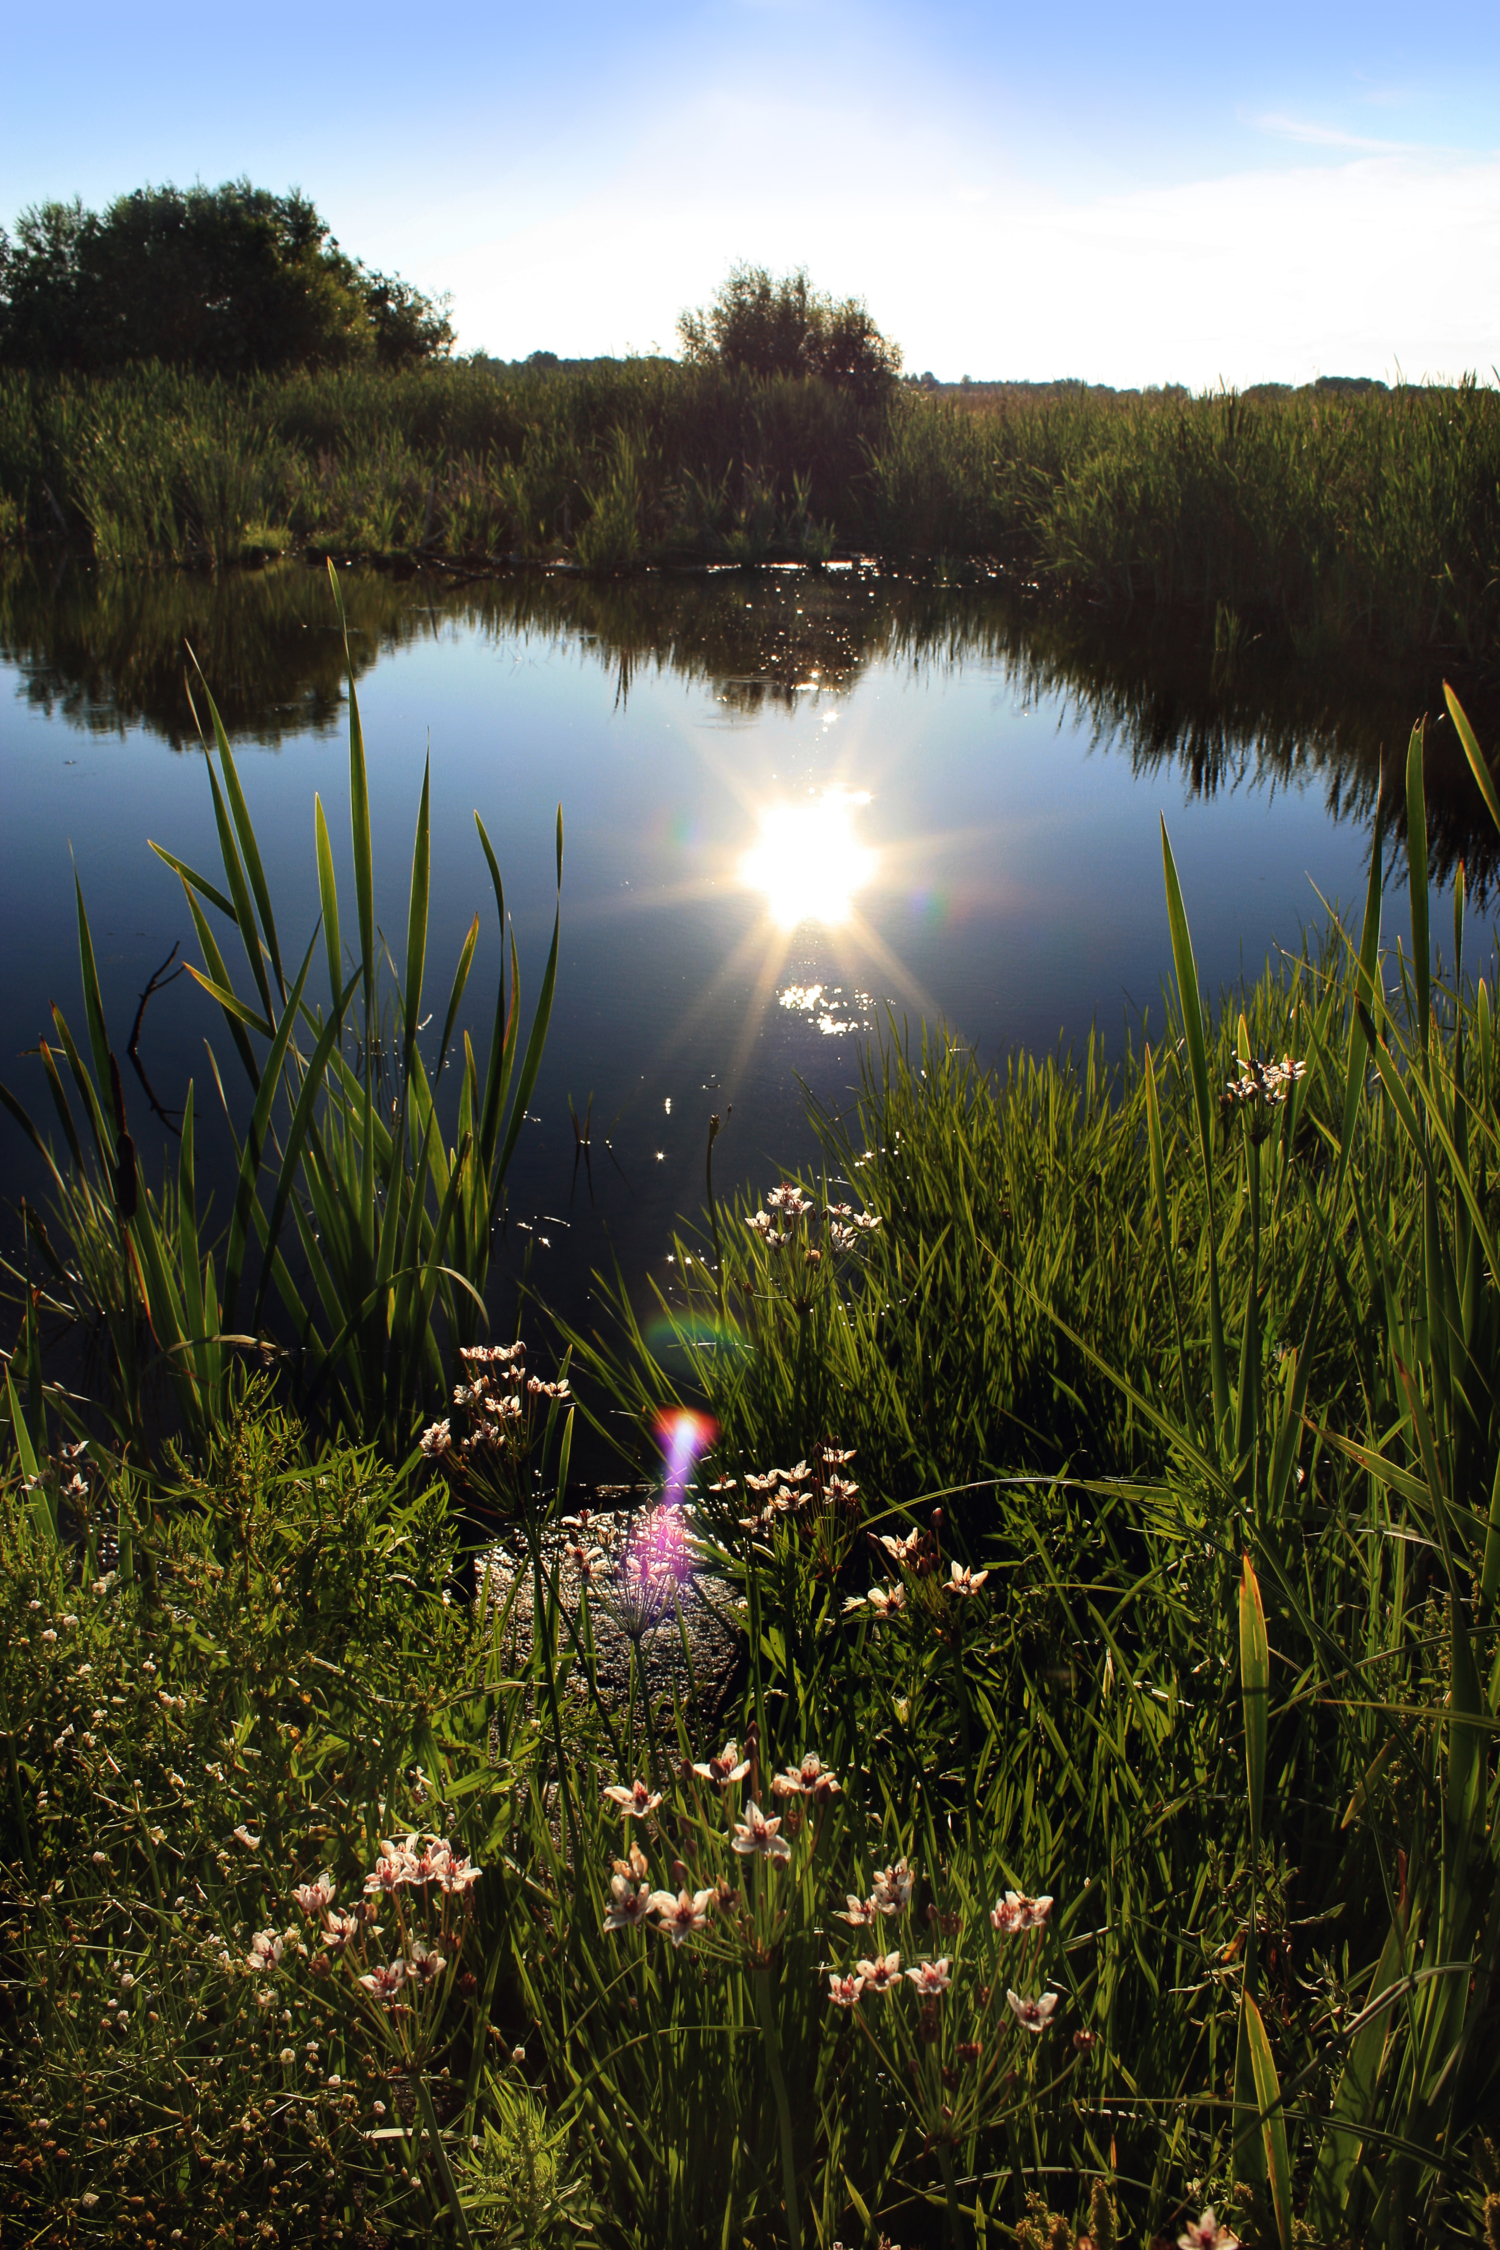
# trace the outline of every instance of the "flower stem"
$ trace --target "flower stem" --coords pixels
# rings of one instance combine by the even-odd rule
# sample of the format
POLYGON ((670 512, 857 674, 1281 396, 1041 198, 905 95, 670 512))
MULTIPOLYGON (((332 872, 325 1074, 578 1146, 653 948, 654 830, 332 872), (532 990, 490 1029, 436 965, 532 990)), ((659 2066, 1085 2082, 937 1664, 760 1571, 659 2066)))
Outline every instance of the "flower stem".
POLYGON ((961 2217, 951 2143, 946 2139, 939 2139, 937 2145, 939 2160, 944 2182, 949 2240, 953 2250, 962 2250, 961 2217))
POLYGON ((797 2190, 793 2124, 782 2065, 781 2050, 772 2001, 769 1969, 759 1969, 751 1973, 756 2003, 777 2110, 781 2147, 788 2241, 791 2250, 801 2250, 802 2235, 797 2190))

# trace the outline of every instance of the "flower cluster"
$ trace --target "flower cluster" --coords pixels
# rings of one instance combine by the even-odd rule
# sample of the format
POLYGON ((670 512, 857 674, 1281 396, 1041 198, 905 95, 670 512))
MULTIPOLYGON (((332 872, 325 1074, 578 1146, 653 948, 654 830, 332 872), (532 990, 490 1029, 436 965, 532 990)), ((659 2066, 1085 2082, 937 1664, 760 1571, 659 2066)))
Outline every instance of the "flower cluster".
POLYGON ((1284 1103, 1296 1082, 1306 1075, 1307 1064, 1286 1054, 1281 1061, 1264 1064, 1251 1057, 1246 1064, 1245 1075, 1227 1082, 1226 1099, 1231 1105, 1245 1106, 1260 1104, 1271 1107, 1284 1103))
MULTIPOLYGON (((823 1252, 810 1238, 820 1216, 817 1204, 794 1183, 784 1183, 766 1193, 764 1208, 747 1218, 746 1225, 771 1250, 789 1249, 800 1238, 807 1262, 817 1264, 823 1252)), ((833 1203, 823 1207, 824 1240, 832 1252, 851 1253, 882 1224, 880 1215, 856 1210, 849 1203, 833 1203)))
MULTIPOLYGON (((762 1474, 746 1474, 744 1488, 761 1502, 755 1513, 738 1519, 740 1528, 754 1535, 767 1533, 779 1520, 805 1520, 828 1511, 856 1515, 859 1505, 859 1485, 839 1473, 854 1457, 853 1450, 822 1443, 814 1448, 812 1464, 804 1458, 785 1471, 773 1468, 762 1474)), ((733 1490, 734 1479, 725 1478, 710 1488, 714 1492, 733 1490)))
POLYGON ((366 1896, 378 1893, 390 1894, 403 1887, 435 1884, 442 1893, 463 1895, 479 1878, 482 1870, 472 1864, 444 1838, 414 1832, 405 1839, 384 1841, 373 1871, 365 1878, 364 1889, 366 1896))
POLYGON ((466 1434, 455 1436, 451 1418, 433 1421, 418 1440, 423 1454, 457 1476, 487 1460, 525 1450, 531 1412, 538 1405, 568 1404, 571 1394, 567 1380, 549 1381, 524 1373, 524 1341, 506 1345, 480 1345, 461 1348, 459 1355, 465 1379, 453 1388, 452 1405, 468 1417, 466 1434))
MULTIPOLYGON (((604 1926, 608 1932, 653 1927, 677 1947, 704 1928, 712 1914, 738 1907, 738 1895, 726 1877, 704 1888, 689 1888, 684 1880, 675 1892, 652 1887, 645 1853, 633 1843, 627 1856, 613 1861, 604 1926)), ((785 1813, 767 1814, 751 1796, 737 1818, 731 1812, 726 1840, 732 1854, 775 1870, 792 1858, 792 1834, 805 1832, 798 1800, 809 1803, 820 1814, 842 1791, 838 1778, 827 1770, 817 1753, 811 1752, 775 1776, 771 1788, 776 1799, 790 1802, 785 1813)), ((685 1768, 685 1773, 726 1793, 754 1771, 754 1742, 749 1756, 741 1759, 737 1742, 730 1740, 719 1753, 685 1768)), ((607 1786, 603 1793, 626 1820, 644 1818, 662 1806, 663 1794, 639 1779, 607 1786)), ((687 1876, 687 1869, 675 1860, 672 1869, 674 1881, 687 1876)))
POLYGON ((940 1605, 938 1593, 964 1601, 981 1594, 990 1574, 951 1560, 947 1579, 940 1578, 942 1560, 938 1535, 942 1519, 940 1510, 934 1512, 931 1529, 917 1527, 905 1534, 869 1534, 878 1555, 895 1577, 895 1584, 877 1584, 865 1594, 846 1597, 845 1612, 854 1615, 873 1615, 880 1620, 906 1611, 909 1589, 919 1582, 933 1581, 925 1590, 926 1606, 932 1615, 940 1605))

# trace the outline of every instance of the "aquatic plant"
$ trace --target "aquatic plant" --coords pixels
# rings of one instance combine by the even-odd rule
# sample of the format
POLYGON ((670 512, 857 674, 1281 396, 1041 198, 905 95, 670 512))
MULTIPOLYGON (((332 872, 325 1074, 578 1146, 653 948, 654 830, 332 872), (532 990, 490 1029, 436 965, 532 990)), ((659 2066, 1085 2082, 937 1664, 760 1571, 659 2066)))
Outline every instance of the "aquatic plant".
MULTIPOLYGON (((350 804, 358 943, 346 952, 327 819, 315 795, 314 832, 328 1003, 315 1007, 309 995, 318 931, 295 968, 284 960, 271 891, 229 739, 206 683, 200 683, 212 731, 202 744, 222 859, 224 888, 158 844, 152 847, 179 879, 203 955, 190 973, 217 1004, 248 1083, 249 1110, 238 1125, 212 1051, 209 1063, 235 1139, 235 1190, 227 1234, 216 1249, 199 1240, 194 1085, 187 1086, 175 1191, 158 1197, 140 1180, 81 887, 76 901, 88 1052, 54 1006, 56 1050, 44 1039, 40 1052, 67 1149, 60 1162, 14 1093, 0 1087, 0 1099, 49 1166, 65 1241, 28 1213, 25 1236, 39 1275, 25 1282, 25 1343, 33 1414, 77 1419, 65 1393, 40 1381, 40 1324, 45 1313, 93 1319, 109 1340, 98 1400, 116 1437, 140 1464, 155 1460, 165 1433, 150 1385, 168 1393, 183 1442, 199 1448, 228 1411, 239 1352, 285 1359, 300 1408, 379 1441, 398 1460, 414 1442, 425 1409, 446 1393, 446 1368, 487 1322, 484 1294, 506 1175, 543 1052, 556 978, 558 920, 526 1042, 521 1044, 519 964, 497 861, 481 815, 473 816, 498 907, 501 957, 484 1079, 466 1031, 452 1143, 437 1106, 480 934, 476 911, 453 974, 430 1075, 421 1053, 430 878, 429 783, 424 773, 413 847, 402 976, 382 977, 390 958, 376 932, 368 783, 362 728, 347 633, 350 804), (209 912, 237 934, 249 976, 249 997, 237 989, 209 912), (79 1133, 63 1069, 84 1112, 79 1133)), ((559 808, 555 856, 560 893, 563 833, 559 808)), ((342 590, 329 570, 342 624, 342 590)))

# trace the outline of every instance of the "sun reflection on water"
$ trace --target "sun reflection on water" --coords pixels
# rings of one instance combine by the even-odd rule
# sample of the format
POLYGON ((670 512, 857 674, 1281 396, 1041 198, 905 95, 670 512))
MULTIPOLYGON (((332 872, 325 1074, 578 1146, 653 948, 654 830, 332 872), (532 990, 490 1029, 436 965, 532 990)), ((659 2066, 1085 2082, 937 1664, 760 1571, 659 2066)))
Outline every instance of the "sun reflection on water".
POLYGON ((835 789, 801 803, 780 803, 761 810, 759 839, 740 864, 741 878, 748 887, 763 893, 771 919, 787 930, 809 920, 831 927, 849 920, 856 894, 872 877, 876 868, 876 852, 857 841, 852 817, 856 809, 869 802, 868 794, 835 789))

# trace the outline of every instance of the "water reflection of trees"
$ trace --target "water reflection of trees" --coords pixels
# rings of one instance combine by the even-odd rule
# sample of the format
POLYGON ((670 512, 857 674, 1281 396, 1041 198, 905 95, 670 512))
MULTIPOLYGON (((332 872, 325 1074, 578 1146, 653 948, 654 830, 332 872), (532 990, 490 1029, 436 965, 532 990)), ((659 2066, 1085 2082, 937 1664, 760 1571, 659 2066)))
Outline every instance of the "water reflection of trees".
MULTIPOLYGON (((1398 836, 1401 767, 1412 720, 1431 713, 1428 770, 1430 849, 1435 872, 1447 878, 1461 857, 1478 892, 1493 886, 1500 857, 1441 703, 1441 665, 1398 668, 1373 655, 1356 670, 1248 644, 1229 657, 1214 652, 1193 620, 1112 618, 1043 602, 997 584, 958 587, 859 570, 720 570, 601 579, 541 570, 470 583, 446 574, 350 574, 346 593, 357 671, 386 651, 458 626, 576 647, 607 670, 621 699, 646 675, 701 680, 732 716, 792 707, 809 686, 840 693, 876 662, 940 669, 978 661, 999 667, 1018 702, 1063 698, 1104 750, 1128 756, 1137 774, 1171 772, 1195 796, 1246 788, 1320 788, 1331 819, 1370 820, 1383 771, 1398 836)), ((35 707, 97 732, 143 723, 178 748, 195 739, 184 686, 185 644, 192 644, 232 733, 267 745, 337 724, 342 711, 343 653, 323 570, 290 564, 214 578, 163 572, 111 577, 71 566, 53 578, 18 565, 0 576, 0 650, 19 668, 25 696, 35 707)), ((1469 708, 1483 742, 1500 741, 1500 700, 1468 685, 1469 708)))

